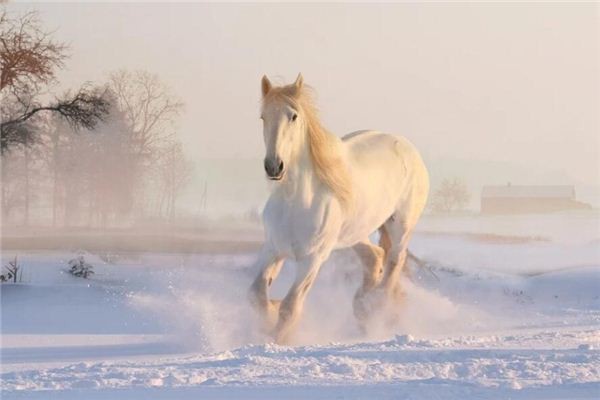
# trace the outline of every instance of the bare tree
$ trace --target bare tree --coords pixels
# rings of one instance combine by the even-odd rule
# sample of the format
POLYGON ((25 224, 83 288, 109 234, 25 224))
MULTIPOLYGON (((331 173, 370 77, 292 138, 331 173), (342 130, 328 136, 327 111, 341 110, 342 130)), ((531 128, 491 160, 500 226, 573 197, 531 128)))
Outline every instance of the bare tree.
POLYGON ((174 133, 172 128, 174 121, 180 114, 184 104, 171 94, 169 88, 162 83, 157 75, 144 71, 131 71, 121 70, 110 74, 109 86, 116 99, 118 108, 124 112, 133 136, 132 140, 133 152, 147 161, 155 160, 158 155, 156 150, 171 140, 174 133))
POLYGON ((108 102, 103 95, 102 90, 92 88, 86 84, 74 93, 68 93, 49 104, 43 105, 38 102, 37 98, 42 89, 54 82, 57 69, 63 68, 66 57, 67 45, 52 40, 51 33, 43 30, 37 12, 29 12, 20 17, 11 18, 3 8, 0 15, 0 92, 3 104, 0 127, 0 150, 3 152, 12 145, 17 144, 29 145, 34 137, 30 128, 25 124, 41 112, 53 112, 63 117, 75 127, 93 128, 108 112, 108 102))
POLYGON ((52 82, 55 78, 56 69, 63 68, 66 57, 67 45, 54 41, 51 37, 51 33, 43 30, 37 12, 32 11, 16 18, 10 18, 7 12, 4 8, 0 13, 0 91, 11 88, 13 91, 26 92, 52 82))
POLYGON ((42 153, 42 157, 45 167, 49 174, 49 182, 52 192, 51 196, 52 208, 52 226, 57 227, 59 204, 59 200, 61 189, 59 178, 63 169, 64 158, 62 157, 63 153, 66 135, 63 134, 65 129, 63 121, 56 118, 48 118, 48 122, 43 131, 40 142, 45 150, 42 153))
POLYGON ((25 101, 18 99, 21 106, 21 111, 15 116, 4 119, 0 126, 2 134, 1 139, 1 145, 2 149, 6 149, 10 145, 15 143, 28 144, 31 140, 31 131, 23 124, 39 112, 46 111, 54 112, 62 117, 76 129, 80 127, 88 129, 93 129, 99 120, 103 119, 108 112, 109 106, 108 102, 104 97, 103 91, 98 89, 91 89, 87 86, 83 86, 78 92, 73 95, 68 93, 61 98, 57 98, 55 102, 48 105, 42 106, 33 101, 25 101))
POLYGON ((459 210, 464 210, 469 201, 470 197, 466 184, 461 180, 456 178, 452 179, 444 179, 438 189, 433 194, 430 205, 432 211, 440 213, 447 213, 459 210))
POLYGON ((112 218, 118 215, 124 215, 130 212, 133 206, 133 191, 135 184, 135 157, 131 155, 130 140, 130 132, 123 113, 116 109, 116 104, 111 112, 111 118, 97 128, 93 135, 89 135, 91 143, 90 153, 88 158, 91 183, 90 181, 93 210, 97 215, 97 221, 102 227, 106 227, 112 218))
POLYGON ((175 141, 164 151, 160 160, 160 183, 161 185, 159 207, 159 214, 165 210, 165 215, 172 221, 175 216, 176 203, 182 191, 192 178, 193 166, 189 160, 185 157, 181 143, 175 141))
POLYGON ((160 174, 159 159, 163 156, 174 139, 175 134, 174 125, 176 119, 180 114, 183 108, 183 103, 173 95, 167 86, 161 82, 158 76, 145 71, 135 71, 119 70, 109 75, 109 88, 116 100, 117 109, 123 113, 129 128, 130 136, 131 157, 134 162, 132 169, 136 184, 135 191, 136 205, 135 209, 139 217, 143 217, 150 205, 150 188, 160 186, 160 174))
POLYGON ((125 215, 130 211, 132 204, 133 177, 132 173, 129 140, 130 135, 123 114, 112 107, 109 116, 92 131, 83 130, 76 135, 72 133, 73 128, 57 117, 53 118, 41 138, 39 145, 44 147, 44 162, 47 168, 46 187, 53 191, 47 198, 52 201, 52 216, 53 224, 57 224, 59 211, 63 210, 63 224, 86 224, 107 227, 117 215, 125 215))
POLYGON ((16 150, 8 152, 2 156, 1 175, 2 180, 1 191, 2 220, 4 225, 8 224, 10 218, 20 206, 24 204, 24 191, 25 174, 23 166, 23 162, 22 153, 16 150))
POLYGON ((41 147, 37 146, 18 145, 11 148, 9 152, 5 152, 2 156, 2 201, 3 217, 7 219, 11 216, 11 212, 18 210, 22 216, 22 224, 27 227, 30 222, 31 211, 33 202, 36 197, 36 190, 42 178, 41 174, 42 166, 40 160, 41 147))

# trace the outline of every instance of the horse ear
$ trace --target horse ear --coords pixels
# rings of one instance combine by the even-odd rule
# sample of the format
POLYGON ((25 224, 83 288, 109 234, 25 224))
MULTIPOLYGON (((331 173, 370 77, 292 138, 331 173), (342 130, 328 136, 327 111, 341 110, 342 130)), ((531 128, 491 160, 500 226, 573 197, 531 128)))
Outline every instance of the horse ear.
POLYGON ((303 84, 303 77, 301 73, 299 73, 296 80, 294 84, 298 89, 302 88, 303 84))
POLYGON ((272 88, 272 85, 270 81, 266 75, 264 75, 262 79, 261 84, 262 94, 264 98, 272 88))

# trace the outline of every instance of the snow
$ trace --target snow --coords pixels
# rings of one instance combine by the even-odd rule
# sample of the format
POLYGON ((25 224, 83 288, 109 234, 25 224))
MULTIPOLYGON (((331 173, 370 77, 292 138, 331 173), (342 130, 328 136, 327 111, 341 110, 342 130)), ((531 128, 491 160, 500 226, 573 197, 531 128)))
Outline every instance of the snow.
MULTIPOLYGON (((121 253, 104 262, 105 256, 86 253, 84 259, 95 267, 91 280, 74 277, 67 272, 67 261, 79 255, 75 252, 28 251, 19 255, 25 283, 1 285, 1 386, 3 399, 292 398, 308 398, 591 399, 600 398, 600 270, 599 235, 597 218, 589 221, 576 214, 574 221, 562 216, 551 222, 534 217, 521 236, 504 237, 506 224, 500 220, 500 229, 491 229, 479 220, 458 221, 452 229, 439 229, 439 221, 425 219, 422 231, 414 236, 412 251, 429 264, 425 269, 412 264, 404 281, 405 301, 399 313, 400 326, 391 330, 376 320, 367 336, 356 329, 350 302, 360 280, 360 268, 351 252, 339 252, 325 265, 311 293, 294 344, 287 346, 274 345, 262 334, 246 301, 246 290, 253 277, 251 266, 255 254, 197 254, 121 253), (563 233, 558 227, 570 226, 575 235, 563 233)), ((293 265, 286 266, 272 290, 281 297, 293 278, 293 265)), ((15 256, 13 251, 1 254, 3 263, 15 256)))

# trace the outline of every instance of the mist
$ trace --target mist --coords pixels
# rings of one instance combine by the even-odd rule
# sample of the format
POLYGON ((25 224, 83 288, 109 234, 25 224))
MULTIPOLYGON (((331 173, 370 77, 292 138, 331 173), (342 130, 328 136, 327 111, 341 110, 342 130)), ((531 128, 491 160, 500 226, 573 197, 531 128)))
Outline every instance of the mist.
POLYGON ((13 4, 8 7, 16 11, 38 8, 48 29, 56 29, 56 37, 70 42, 72 53, 68 68, 59 73, 59 87, 72 87, 76 81, 103 81, 111 71, 144 69, 159 76, 186 105, 175 129, 188 158, 194 162, 194 175, 179 201, 178 213, 204 216, 243 215, 261 208, 268 194, 261 163, 264 153, 259 115, 259 81, 263 74, 282 82, 290 82, 300 71, 315 89, 324 124, 337 136, 366 128, 404 135, 422 150, 435 188, 445 179, 462 179, 471 194, 467 208, 478 212, 480 192, 484 185, 574 185, 579 199, 598 207, 599 202, 600 101, 598 8, 596 4, 398 4, 376 5, 344 4, 176 4, 13 4))

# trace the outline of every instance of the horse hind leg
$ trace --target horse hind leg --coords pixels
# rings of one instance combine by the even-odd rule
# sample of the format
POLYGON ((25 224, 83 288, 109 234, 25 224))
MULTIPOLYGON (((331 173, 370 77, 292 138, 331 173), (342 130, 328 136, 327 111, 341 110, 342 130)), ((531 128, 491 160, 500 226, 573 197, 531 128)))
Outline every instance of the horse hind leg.
POLYGON ((406 201, 402 201, 397 207, 395 211, 383 225, 380 229, 382 246, 386 249, 385 266, 384 275, 379 286, 384 293, 387 304, 384 311, 388 318, 388 325, 393 326, 398 322, 398 306, 404 301, 404 294, 401 287, 401 273, 405 270, 408 254, 408 245, 414 228, 425 206, 429 184, 426 171, 422 180, 417 186, 413 187, 406 201))
POLYGON ((407 224, 402 220, 392 216, 384 225, 383 229, 386 234, 385 240, 389 246, 386 252, 385 269, 384 274, 380 286, 384 291, 388 300, 392 306, 397 304, 402 300, 403 296, 400 284, 400 276, 406 264, 408 252, 408 245, 412 231, 412 227, 407 224))
POLYGON ((353 301, 353 308, 354 314, 362 331, 366 331, 366 324, 372 311, 376 305, 370 304, 367 295, 380 284, 383 274, 383 263, 385 255, 384 248, 374 245, 367 239, 353 246, 354 250, 359 257, 363 266, 363 282, 356 292, 353 301))
POLYGON ((379 229, 380 236, 379 241, 379 245, 384 251, 384 260, 387 255, 391 247, 391 240, 388 232, 384 223, 379 229))

